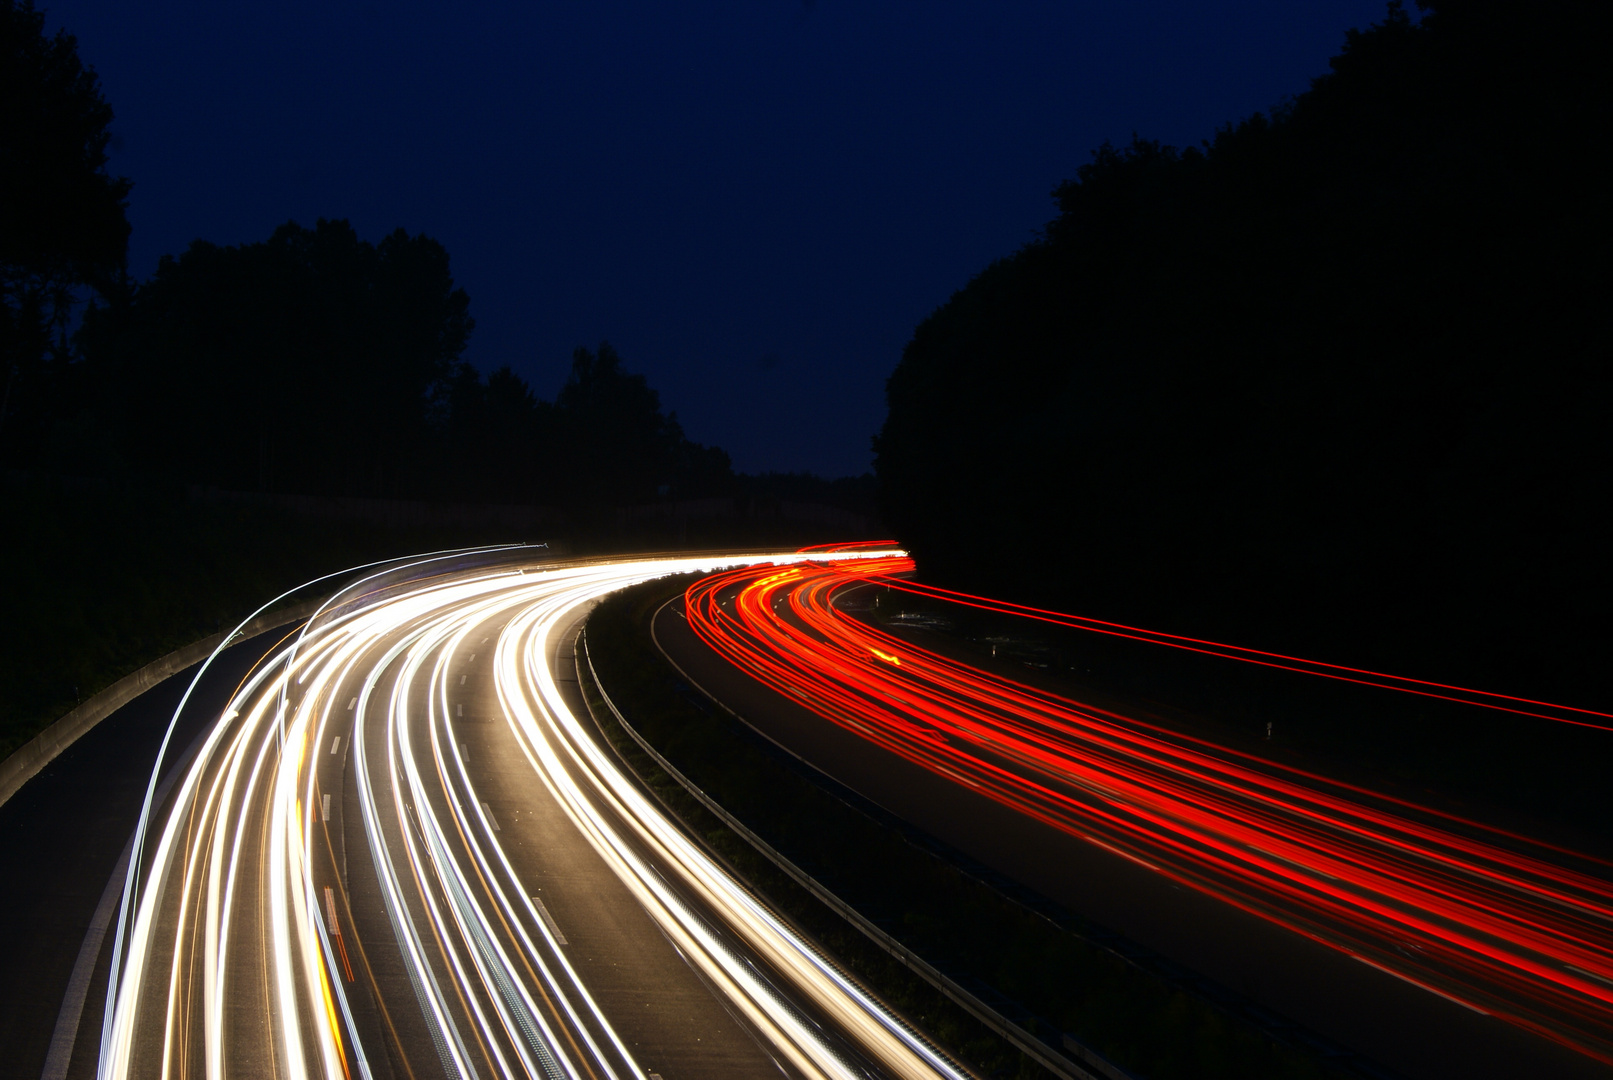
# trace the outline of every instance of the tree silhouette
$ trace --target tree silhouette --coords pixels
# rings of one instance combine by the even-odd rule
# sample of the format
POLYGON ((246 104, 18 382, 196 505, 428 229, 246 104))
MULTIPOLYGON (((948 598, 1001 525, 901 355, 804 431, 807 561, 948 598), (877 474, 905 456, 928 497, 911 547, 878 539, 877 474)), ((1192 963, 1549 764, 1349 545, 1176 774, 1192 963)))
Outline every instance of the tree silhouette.
POLYGON ((441 476, 437 490, 460 497, 553 504, 560 497, 550 465, 555 425, 552 403, 539 400, 525 382, 506 365, 493 371, 484 379, 472 368, 464 364, 456 375, 448 397, 449 415, 446 433, 447 475, 441 476))
POLYGON ((163 257, 155 274, 119 309, 91 312, 82 335, 108 422, 117 426, 133 465, 145 471, 228 487, 358 494, 397 494, 413 489, 432 458, 434 431, 442 425, 453 378, 472 327, 467 295, 452 282, 447 252, 433 239, 396 230, 374 245, 360 240, 347 222, 320 220, 311 230, 288 222, 263 243, 224 248, 197 240, 180 258, 163 257))
POLYGON ((1278 109, 1223 128, 1204 146, 1178 151, 1140 138, 1123 148, 1106 145, 1055 194, 1059 212, 1039 241, 987 268, 917 329, 888 385, 889 417, 875 445, 885 514, 931 576, 1138 621, 1390 664, 1415 653, 1422 671, 1511 671, 1519 684, 1559 689, 1576 662, 1590 694, 1602 694, 1588 674, 1613 584, 1598 542, 1613 526, 1613 385, 1600 276, 1609 230, 1596 139, 1611 112, 1600 6, 1569 0, 1546 11, 1488 0, 1443 0, 1415 21, 1396 3, 1379 25, 1354 33, 1309 91, 1278 109), (1045 560, 994 559, 1005 543, 1045 552, 1045 560))
POLYGON ((70 407, 73 391, 68 332, 74 311, 88 290, 115 296, 123 269, 129 228, 124 212, 130 181, 108 175, 106 154, 112 111, 102 96, 95 72, 80 62, 75 39, 61 30, 53 38, 44 35, 43 16, 30 1, 0 0, 0 360, 5 387, 0 393, 0 443, 8 460, 29 460, 51 418, 70 407))
POLYGON ((616 350, 604 341, 595 353, 583 347, 576 348, 570 373, 555 402, 556 445, 565 455, 566 488, 572 502, 617 504, 645 501, 660 496, 716 493, 731 473, 726 453, 688 441, 675 414, 662 414, 658 395, 641 375, 627 373, 616 350))

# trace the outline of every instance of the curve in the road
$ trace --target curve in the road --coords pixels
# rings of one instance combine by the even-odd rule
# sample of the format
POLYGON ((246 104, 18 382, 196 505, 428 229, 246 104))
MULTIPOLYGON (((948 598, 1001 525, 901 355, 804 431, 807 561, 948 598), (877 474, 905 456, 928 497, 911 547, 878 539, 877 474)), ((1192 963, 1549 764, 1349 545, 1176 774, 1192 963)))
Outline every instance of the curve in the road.
POLYGON ((740 568, 698 580, 684 596, 688 626, 712 649, 760 682, 884 750, 1039 822, 1087 841, 1167 878, 1317 941, 1468 1009, 1501 1018, 1607 1064, 1613 1064, 1613 886, 1595 860, 1440 812, 1187 737, 1123 714, 1053 695, 927 651, 837 609, 836 595, 872 581, 902 585, 912 561, 896 557, 856 563, 740 568))
POLYGON ((767 554, 746 558, 634 560, 564 566, 463 568, 442 559, 372 577, 337 601, 233 696, 166 800, 154 801, 119 920, 98 1073, 107 1079, 141 1075, 373 1077, 399 1075, 608 1078, 646 1075, 647 999, 681 980, 698 979, 754 1045, 724 1042, 737 1076, 761 1066, 798 1077, 961 1077, 959 1068, 836 968, 721 869, 623 775, 578 718, 562 661, 578 619, 603 594, 661 575, 760 562, 787 564, 806 556, 767 554), (591 908, 612 924, 607 935, 578 920, 570 942, 554 916, 591 908), (609 969, 653 964, 655 950, 677 959, 636 983, 609 969))

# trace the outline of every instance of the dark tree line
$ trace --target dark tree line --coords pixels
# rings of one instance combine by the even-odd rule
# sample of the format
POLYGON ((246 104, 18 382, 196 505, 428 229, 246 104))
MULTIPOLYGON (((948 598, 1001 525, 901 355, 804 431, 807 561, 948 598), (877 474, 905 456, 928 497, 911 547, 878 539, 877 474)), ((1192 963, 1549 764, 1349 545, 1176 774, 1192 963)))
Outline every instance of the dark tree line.
POLYGON ((570 374, 554 402, 542 401, 506 366, 484 378, 461 357, 474 327, 467 295, 451 278, 448 253, 435 239, 398 230, 372 244, 359 238, 347 222, 321 220, 311 229, 288 222, 265 242, 224 247, 197 240, 180 257, 164 257, 152 278, 91 303, 62 360, 56 393, 30 410, 27 434, 10 442, 12 464, 249 490, 361 496, 478 498, 583 506, 725 493, 733 477, 726 453, 691 442, 642 376, 629 374, 611 345, 576 350, 570 374))
POLYGON ((576 348, 570 372, 553 403, 536 398, 526 383, 505 366, 483 380, 470 368, 463 366, 449 388, 447 443, 453 476, 444 479, 444 490, 571 506, 622 505, 669 497, 684 499, 729 494, 735 481, 726 451, 692 442, 685 436, 675 413, 662 413, 658 395, 642 375, 627 373, 617 352, 606 342, 595 351, 576 348))
POLYGON ((396 231, 376 244, 361 241, 346 222, 320 221, 313 229, 283 225, 264 243, 225 247, 197 241, 180 257, 163 257, 154 276, 108 306, 91 310, 80 335, 92 401, 85 402, 127 468, 230 488, 347 493, 398 493, 411 487, 428 457, 434 407, 440 406, 472 329, 466 294, 452 284, 447 252, 432 239, 396 231))
POLYGON ((727 494, 735 483, 726 453, 691 442, 641 376, 628 374, 611 346, 577 350, 569 377, 553 403, 541 401, 507 366, 483 379, 462 357, 474 325, 467 295, 451 278, 448 252, 434 239, 397 230, 374 244, 361 239, 345 220, 283 225, 265 242, 224 247, 198 240, 179 256, 164 257, 150 280, 133 283, 126 274, 128 180, 109 175, 106 156, 112 112, 70 34, 47 35, 31 0, 0 0, 0 353, 5 387, 0 405, 0 464, 14 468, 297 493, 518 500, 577 506, 727 494))
POLYGON ((121 279, 129 228, 123 211, 131 183, 108 173, 106 153, 112 110, 101 95, 96 74, 79 61, 74 37, 63 32, 46 37, 43 16, 30 1, 0 0, 0 365, 0 446, 13 446, 45 436, 49 420, 60 412, 72 394, 70 325, 88 295, 114 293, 121 279))
POLYGON ((1158 626, 1605 701, 1606 612, 1613 597, 1613 419, 1605 271, 1609 240, 1604 151, 1610 117, 1605 12, 1585 0, 1533 5, 1484 0, 1438 0, 1415 21, 1396 2, 1383 22, 1349 36, 1331 71, 1282 108, 1227 126, 1201 147, 1180 151, 1145 140, 1103 149, 1055 192, 1059 213, 1038 241, 989 267, 918 327, 888 385, 889 417, 875 444, 884 513, 930 577, 1158 626))
POLYGON ((474 326, 466 293, 452 281, 447 251, 434 239, 397 230, 374 245, 359 238, 347 222, 321 220, 311 229, 288 222, 264 242, 226 248, 199 241, 178 257, 164 257, 152 279, 88 312, 80 334, 85 412, 103 439, 98 449, 120 468, 142 475, 235 489, 363 496, 477 498, 569 505, 611 504, 716 493, 732 478, 726 453, 690 442, 641 375, 629 374, 611 345, 576 350, 569 376, 553 402, 542 401, 506 365, 484 378, 461 357, 474 326))
POLYGON ((225 247, 198 240, 178 256, 165 256, 149 281, 133 282, 126 274, 128 180, 107 173, 110 109, 70 34, 47 35, 31 0, 0 0, 0 357, 4 363, 0 424, 0 465, 10 468, 255 490, 337 495, 515 500, 583 507, 734 493, 735 479, 725 452, 690 441, 642 376, 629 374, 610 345, 576 351, 569 376, 553 402, 542 401, 506 366, 483 378, 462 357, 475 324, 441 243, 400 229, 371 244, 342 220, 281 226, 264 242, 225 247))

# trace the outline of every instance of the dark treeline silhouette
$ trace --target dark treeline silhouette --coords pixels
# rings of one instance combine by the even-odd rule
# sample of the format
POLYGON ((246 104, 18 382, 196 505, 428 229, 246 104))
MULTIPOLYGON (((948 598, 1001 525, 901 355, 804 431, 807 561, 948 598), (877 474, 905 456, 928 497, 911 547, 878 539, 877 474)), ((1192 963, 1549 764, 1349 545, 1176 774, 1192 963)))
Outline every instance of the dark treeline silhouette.
POLYGON ((346 222, 321 221, 312 229, 284 224, 265 242, 225 248, 198 241, 179 257, 163 257, 154 276, 111 305, 90 310, 81 333, 89 395, 84 404, 122 463, 136 471, 230 488, 395 494, 414 483, 428 459, 434 407, 441 407, 472 328, 466 293, 453 287, 446 250, 427 237, 395 232, 374 245, 361 241, 346 222))
POLYGON ((1481 0, 1438 0, 1415 21, 1396 3, 1383 22, 1357 33, 1304 95, 1182 152, 1144 139, 1102 150, 1055 194, 1060 212, 1036 242, 989 267, 918 327, 888 385, 889 417, 875 443, 884 517, 916 554, 926 578, 1166 629, 1606 704, 1613 448, 1605 274, 1609 208, 1600 156, 1610 119, 1604 11, 1582 0, 1542 6, 1481 0))
POLYGON ((152 279, 88 311, 76 340, 81 347, 79 416, 63 422, 96 433, 79 446, 99 459, 77 463, 81 470, 108 466, 141 475, 238 490, 340 495, 475 498, 568 505, 609 504, 709 494, 731 483, 727 454, 690 442, 641 375, 628 374, 610 344, 576 351, 569 376, 554 402, 542 401, 506 366, 484 378, 461 357, 474 325, 467 297, 450 276, 448 252, 434 239, 397 230, 374 245, 359 238, 348 222, 320 220, 313 228, 284 224, 265 242, 225 248, 197 240, 180 257, 164 257, 152 279))
POLYGON ((343 220, 283 224, 265 242, 222 246, 198 240, 180 255, 164 257, 150 280, 133 283, 125 273, 129 182, 106 171, 112 111, 68 34, 47 37, 31 0, 0 0, 0 351, 6 383, 0 409, 0 465, 24 473, 90 476, 251 492, 526 503, 592 509, 727 496, 748 500, 808 499, 869 513, 872 478, 841 483, 802 476, 735 476, 725 451, 692 442, 642 375, 630 374, 610 344, 576 350, 568 377, 553 401, 543 401, 507 365, 483 377, 462 358, 474 326, 467 295, 452 279, 448 252, 435 239, 398 230, 371 244, 343 220))
POLYGON ((39 441, 73 396, 69 328, 86 292, 115 292, 122 273, 129 228, 123 209, 130 182, 108 174, 106 154, 112 111, 100 93, 97 77, 78 58, 75 39, 63 31, 47 38, 42 14, 28 1, 0 0, 0 362, 4 363, 0 393, 0 446, 13 447, 39 441))

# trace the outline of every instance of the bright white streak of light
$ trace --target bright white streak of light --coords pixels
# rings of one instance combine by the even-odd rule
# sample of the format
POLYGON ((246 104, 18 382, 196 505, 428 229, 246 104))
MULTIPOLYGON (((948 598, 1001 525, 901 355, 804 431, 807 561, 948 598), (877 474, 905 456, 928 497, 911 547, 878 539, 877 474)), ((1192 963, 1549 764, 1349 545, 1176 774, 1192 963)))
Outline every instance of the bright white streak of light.
POLYGON ((506 714, 519 725, 530 760, 584 833, 672 937, 676 929, 698 946, 692 952, 715 982, 729 980, 740 992, 736 1000, 804 1072, 852 1076, 845 1065, 795 1013, 779 1005, 751 967, 731 955, 666 887, 659 874, 641 861, 573 782, 550 742, 558 742, 595 790, 595 795, 636 831, 642 843, 683 876, 685 885, 721 914, 724 922, 842 1027, 877 1060, 900 1077, 955 1075, 954 1068, 828 964, 684 836, 619 770, 564 703, 547 662, 554 636, 574 621, 574 612, 597 596, 580 587, 570 596, 557 596, 517 617, 523 635, 506 632, 500 642, 496 675, 506 714), (522 690, 535 686, 548 731, 541 730, 522 690))
MULTIPOLYGON (((197 829, 179 886, 187 911, 193 878, 202 877, 205 1063, 209 1078, 228 1073, 223 1003, 243 973, 229 964, 228 940, 242 859, 263 858, 277 1072, 289 1077, 342 1075, 343 1042, 365 1061, 317 902, 312 867, 316 748, 325 744, 338 688, 362 677, 350 746, 364 829, 402 956, 449 1074, 478 1076, 455 1014, 471 1021, 483 1058, 501 1075, 579 1076, 519 971, 533 970, 605 1076, 643 1074, 540 919, 476 799, 470 780, 448 727, 447 660, 475 627, 498 617, 507 620, 495 646, 497 693, 508 723, 540 778, 584 836, 679 948, 807 1076, 851 1076, 849 1067, 802 1016, 724 945, 618 831, 615 818, 733 931, 897 1077, 958 1075, 908 1030, 829 965, 695 847, 618 770, 563 702, 544 659, 558 631, 605 594, 652 577, 750 563, 869 557, 862 552, 711 559, 638 560, 436 581, 315 625, 242 687, 204 742, 173 801, 131 923, 128 956, 114 989, 100 1076, 120 1080, 130 1071, 137 1026, 149 1023, 147 963, 161 963, 151 934, 187 821, 197 829), (387 671, 400 662, 381 711, 387 797, 373 789, 369 703, 387 671), (456 985, 463 1011, 453 1009, 415 921, 421 909, 456 985), (252 855, 247 821, 254 798, 264 798, 269 819, 267 856, 252 855), (410 686, 427 682, 426 747, 415 745, 410 686), (447 796, 451 830, 432 807, 423 766, 428 763, 447 796), (490 898, 522 959, 518 965, 482 905, 490 898), (466 845, 473 865, 462 865, 447 840, 454 834, 466 845), (387 841, 384 805, 403 843, 387 841), (578 769, 589 790, 575 782, 566 761, 578 769), (535 926, 547 949, 528 936, 535 926)), ((185 1051, 170 1017, 163 1030, 165 1063, 185 1051)), ((167 981, 172 992, 185 951, 175 943, 167 981)))

